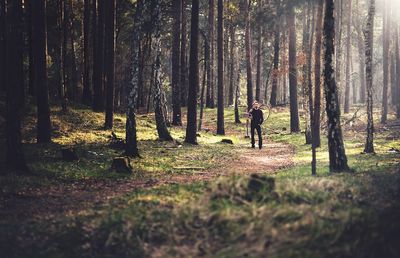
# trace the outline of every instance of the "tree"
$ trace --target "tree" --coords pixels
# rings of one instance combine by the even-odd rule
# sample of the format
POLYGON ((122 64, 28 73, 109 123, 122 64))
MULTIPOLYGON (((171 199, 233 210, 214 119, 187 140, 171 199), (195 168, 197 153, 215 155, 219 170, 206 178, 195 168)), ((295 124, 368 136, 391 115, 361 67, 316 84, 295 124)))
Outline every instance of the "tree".
POLYGON ((115 0, 106 0, 105 3, 105 34, 104 67, 104 73, 106 92, 106 107, 105 124, 105 128, 113 128, 114 98, 114 83, 115 61, 115 5, 115 0))
POLYGON ((314 97, 315 95, 314 104, 314 122, 313 139, 315 142, 315 146, 318 147, 320 146, 320 135, 321 105, 321 46, 322 42, 323 22, 323 16, 324 0, 319 0, 318 3, 317 17, 316 26, 316 35, 314 63, 315 84, 314 91, 314 97))
POLYGON ((385 5, 383 11, 384 12, 383 19, 383 48, 382 46, 383 54, 383 80, 382 99, 382 103, 381 124, 385 124, 387 120, 388 106, 388 95, 389 73, 389 51, 390 43, 388 38, 390 33, 388 11, 389 10, 388 5, 388 1, 385 1, 385 5))
MULTIPOLYGON (((262 75, 262 57, 263 47, 262 30, 261 21, 258 21, 257 28, 258 32, 257 39, 257 56, 256 75, 256 99, 257 101, 261 101, 261 95, 262 75)), ((262 1, 258 0, 258 7, 261 11, 262 9, 262 1)))
POLYGON ((400 56, 399 32, 399 24, 396 25, 395 34, 395 46, 396 64, 396 72, 397 94, 397 110, 396 115, 397 119, 400 119, 400 56))
POLYGON ((181 103, 180 94, 181 90, 180 77, 180 55, 181 33, 181 28, 182 6, 182 0, 173 0, 172 4, 173 24, 172 51, 172 93, 173 91, 172 98, 173 114, 172 123, 173 125, 182 126, 181 113, 181 103))
POLYGON ((325 59, 324 77, 325 83, 325 87, 326 109, 328 121, 328 143, 330 166, 330 172, 337 172, 349 169, 347 163, 347 158, 344 146, 340 121, 340 108, 338 98, 338 90, 336 85, 333 67, 332 65, 333 61, 333 56, 335 51, 334 40, 335 31, 333 9, 334 11, 334 0, 325 0, 324 34, 324 39, 325 51, 324 55, 325 59))
POLYGON ((32 39, 32 43, 35 75, 34 86, 37 91, 37 143, 47 143, 51 142, 51 125, 50 118, 49 97, 47 80, 46 37, 47 39, 46 30, 46 0, 41 0, 36 2, 32 7, 33 35, 35 35, 32 39))
POLYGON ((271 106, 274 107, 277 105, 277 94, 278 76, 280 49, 280 26, 278 23, 275 27, 274 38, 274 54, 272 78, 271 96, 270 101, 271 106))
POLYGON ((28 94, 31 96, 35 96, 34 79, 34 67, 33 60, 32 39, 32 0, 25 0, 24 3, 25 14, 27 26, 27 34, 28 54, 29 61, 28 68, 29 73, 28 78, 28 94))
POLYGON ((247 79, 247 106, 249 111, 251 107, 253 100, 253 94, 252 63, 252 58, 251 39, 250 18, 250 6, 251 2, 250 0, 246 0, 245 15, 246 22, 245 27, 245 39, 246 57, 247 79))
POLYGON ((218 62, 218 99, 217 122, 217 134, 221 135, 225 135, 224 124, 224 60, 223 55, 224 57, 223 38, 223 13, 224 15, 223 6, 223 0, 218 0, 218 31, 217 40, 218 62))
MULTIPOLYGON (((360 87, 360 93, 359 91, 360 97, 360 103, 365 103, 366 91, 366 86, 365 65, 365 44, 363 40, 363 34, 361 20, 363 17, 362 15, 358 15, 358 19, 357 23, 353 24, 356 29, 357 33, 357 43, 359 55, 359 67, 360 87)), ((356 5, 356 10, 359 10, 359 4, 358 0, 357 0, 356 5)))
POLYGON ((94 89, 93 102, 93 111, 98 112, 104 112, 104 94, 103 92, 104 82, 103 78, 104 74, 104 7, 105 1, 99 0, 93 0, 97 2, 97 9, 95 12, 96 17, 95 30, 95 38, 96 36, 94 47, 94 53, 93 60, 94 64, 93 71, 93 85, 94 89))
POLYGON ((131 51, 131 61, 130 78, 130 82, 128 86, 127 108, 126 131, 126 144, 125 153, 127 156, 138 157, 139 155, 139 151, 137 145, 136 115, 137 102, 138 98, 138 90, 139 68, 140 61, 139 58, 139 47, 142 37, 142 35, 144 0, 138 0, 136 3, 136 9, 134 17, 134 25, 132 38, 131 51))
POLYGON ((90 0, 84 0, 84 15, 83 19, 84 39, 84 43, 83 49, 84 47, 83 55, 84 53, 84 59, 83 64, 84 62, 83 82, 82 103, 89 106, 92 102, 92 91, 90 83, 90 66, 91 68, 90 51, 91 47, 90 40, 90 29, 91 23, 90 25, 91 11, 90 0))
MULTIPOLYGON (((21 0, 8 1, 7 12, 2 8, 2 15, 7 15, 7 24, 4 20, 3 29, 3 39, 6 47, 5 58, 7 66, 4 67, 5 71, 4 80, 7 93, 6 106, 6 143, 7 147, 6 160, 7 167, 19 173, 28 172, 28 168, 24 157, 21 140, 21 121, 23 97, 22 93, 24 89, 23 74, 23 57, 22 12, 22 4, 21 0)), ((0 5, 4 8, 5 0, 0 5)))
POLYGON ((366 77, 367 99, 367 115, 368 117, 366 142, 364 152, 367 153, 374 153, 373 139, 374 135, 373 110, 373 75, 373 38, 375 7, 375 0, 370 0, 368 15, 365 32, 364 31, 365 37, 365 50, 366 72, 366 77))
POLYGON ((230 106, 233 104, 234 100, 234 83, 235 61, 235 50, 236 46, 235 31, 235 26, 231 25, 229 28, 230 40, 231 38, 230 45, 230 54, 229 81, 229 90, 228 105, 230 106))
POLYGON ((6 75, 5 71, 6 67, 6 52, 7 54, 6 47, 6 1, 4 0, 0 0, 0 90, 2 91, 6 90, 6 84, 5 79, 6 75))
POLYGON ((346 49, 346 75, 345 94, 344 113, 349 113, 350 109, 350 86, 351 80, 350 76, 351 56, 351 29, 352 9, 352 1, 348 1, 348 8, 347 13, 348 11, 347 19, 348 17, 347 24, 347 28, 346 49))
POLYGON ((198 62, 198 54, 199 20, 199 0, 192 0, 191 25, 190 45, 189 78, 188 103, 187 104, 188 108, 187 115, 187 122, 185 142, 192 144, 197 144, 197 132, 196 128, 197 120, 197 92, 199 81, 198 75, 199 71, 198 62))
POLYGON ((214 0, 209 0, 208 21, 208 42, 209 46, 208 49, 210 50, 208 58, 209 62, 207 66, 207 81, 206 102, 206 107, 210 108, 214 108, 215 107, 214 98, 214 21, 215 19, 214 14, 215 4, 214 0))
POLYGON ((181 42, 181 56, 180 54, 181 61, 180 65, 181 73, 181 82, 180 80, 181 90, 180 92, 181 96, 181 106, 187 106, 188 88, 188 78, 187 57, 187 29, 186 25, 187 21, 186 13, 187 1, 189 0, 182 0, 182 15, 181 42))
POLYGON ((167 127, 166 122, 165 114, 163 110, 162 95, 161 63, 161 16, 161 5, 159 0, 154 0, 154 6, 154 40, 153 42, 154 46, 156 55, 153 66, 155 79, 153 96, 154 98, 154 106, 155 112, 156 124, 158 135, 160 140, 167 141, 174 141, 170 134, 167 127))
POLYGON ((298 109, 297 94, 297 58, 296 41, 295 18, 294 7, 290 7, 287 16, 287 20, 289 31, 289 71, 290 93, 290 122, 291 132, 294 133, 300 132, 299 121, 298 109))

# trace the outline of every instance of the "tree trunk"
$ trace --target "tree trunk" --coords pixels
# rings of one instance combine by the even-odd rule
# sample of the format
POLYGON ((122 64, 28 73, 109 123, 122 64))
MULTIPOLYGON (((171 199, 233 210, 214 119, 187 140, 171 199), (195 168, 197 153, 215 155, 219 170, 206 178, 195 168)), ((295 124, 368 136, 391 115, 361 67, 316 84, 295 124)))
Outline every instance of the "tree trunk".
POLYGON ((273 64, 274 64, 273 68, 272 77, 271 95, 270 102, 271 106, 274 107, 277 105, 277 92, 279 67, 280 44, 280 26, 276 25, 274 44, 274 59, 273 64))
POLYGON ((126 146, 125 153, 127 156, 131 156, 135 157, 139 156, 139 153, 137 145, 136 118, 136 111, 138 95, 138 84, 139 66, 140 62, 139 57, 139 46, 141 41, 142 35, 143 18, 144 0, 138 0, 136 3, 136 9, 134 19, 134 26, 132 38, 132 49, 130 77, 130 82, 128 85, 127 94, 128 92, 127 103, 127 108, 126 131, 126 146))
POLYGON ((229 84, 229 93, 228 104, 229 106, 233 105, 234 101, 234 74, 235 66, 234 68, 235 60, 235 50, 236 46, 235 39, 235 28, 232 24, 229 29, 230 29, 230 36, 231 40, 230 45, 230 65, 229 84))
POLYGON ((192 0, 191 26, 190 47, 190 57, 189 80, 188 103, 187 120, 187 124, 185 142, 192 144, 197 144, 197 126, 197 92, 199 81, 198 75, 199 71, 198 62, 198 51, 199 17, 199 0, 192 0))
POLYGON ((47 81, 46 42, 46 7, 45 0, 35 2, 32 6, 33 35, 36 35, 32 39, 33 55, 35 71, 34 79, 35 77, 34 86, 37 91, 37 117, 38 115, 37 124, 37 143, 47 143, 51 142, 51 124, 50 120, 49 97, 47 81))
POLYGON ((74 40, 75 42, 74 25, 73 27, 75 16, 74 18, 74 13, 73 0, 70 0, 69 5, 70 10, 69 11, 69 25, 70 39, 69 37, 71 51, 70 55, 71 72, 70 70, 71 86, 71 92, 70 96, 72 100, 77 101, 79 97, 78 78, 78 73, 76 59, 75 47, 74 40))
POLYGON ((383 80, 382 101, 382 105, 381 124, 385 124, 387 120, 388 106, 388 95, 389 73, 389 53, 390 43, 388 38, 390 33, 389 23, 388 12, 389 8, 388 7, 388 1, 386 0, 384 3, 385 6, 383 10, 384 15, 383 16, 383 61, 383 80))
POLYGON ((297 61, 296 54, 297 56, 296 43, 295 15, 294 11, 292 6, 287 17, 288 26, 289 30, 289 70, 290 92, 290 122, 291 132, 294 133, 300 132, 299 123, 298 107, 297 96, 297 61))
POLYGON ((67 111, 68 96, 70 93, 68 89, 68 85, 70 84, 70 77, 68 73, 68 63, 67 56, 68 34, 68 21, 69 17, 67 5, 67 1, 65 0, 60 0, 60 7, 62 15, 62 48, 61 52, 62 66, 62 78, 61 97, 61 101, 62 111, 65 112, 67 111))
MULTIPOLYGON (((396 107, 397 101, 397 94, 396 69, 396 51, 393 47, 393 49, 390 55, 390 72, 391 90, 391 102, 392 106, 396 107)), ((395 41, 394 42, 395 44, 395 41)))
POLYGON ((241 72, 240 69, 240 65, 238 65, 237 79, 236 83, 235 100, 234 106, 235 122, 236 124, 240 124, 241 123, 240 118, 239 110, 239 106, 240 88, 240 76, 241 72))
POLYGON ((314 67, 315 81, 314 94, 315 98, 314 103, 314 131, 313 138, 315 141, 315 146, 320 148, 320 132, 321 110, 321 50, 322 38, 323 26, 324 0, 319 0, 318 5, 318 11, 316 25, 316 35, 315 54, 314 67))
POLYGON ((90 17, 91 11, 90 0, 84 0, 84 13, 83 24, 84 36, 83 34, 84 40, 84 44, 83 48, 84 48, 83 52, 84 56, 84 65, 83 80, 83 84, 82 103, 86 105, 90 106, 92 102, 92 91, 90 83, 90 66, 91 68, 90 51, 91 47, 90 40, 90 17))
POLYGON ((104 73, 103 69, 104 65, 104 2, 100 0, 97 0, 97 4, 96 25, 95 30, 96 28, 96 40, 94 57, 93 78, 94 89, 93 104, 93 110, 96 112, 104 112, 104 96, 103 91, 104 81, 103 79, 104 73))
POLYGON ((208 33, 209 55, 208 57, 209 63, 207 67, 207 82, 206 103, 206 107, 209 108, 213 108, 215 107, 214 96, 214 18, 215 20, 214 14, 215 4, 214 0, 209 0, 208 21, 208 33))
POLYGON ((6 164, 8 168, 15 171, 20 174, 28 171, 22 148, 21 137, 21 120, 24 85, 23 78, 23 50, 24 44, 22 32, 22 5, 21 0, 8 1, 8 8, 6 14, 5 5, 5 1, 1 1, 0 5, 3 22, 2 26, 3 46, 7 50, 2 53, 2 59, 5 59, 7 64, 4 68, 4 75, 2 83, 6 83, 1 85, 6 88, 7 92, 6 105, 6 143, 7 147, 6 158, 6 164), (7 24, 5 21, 7 14, 7 24))
POLYGON ((208 46, 209 48, 209 43, 207 42, 207 38, 206 33, 202 33, 204 44, 204 57, 203 76, 201 89, 200 98, 200 112, 198 124, 198 129, 196 130, 200 131, 202 128, 203 119, 204 115, 205 98, 204 94, 205 95, 207 79, 207 69, 209 60, 208 59, 209 51, 208 46))
POLYGON ((217 122, 217 135, 225 135, 224 124, 224 49, 223 44, 224 40, 223 23, 223 13, 224 11, 223 0, 218 0, 218 33, 217 38, 218 72, 218 99, 217 122))
MULTIPOLYGON (((312 84, 312 71, 311 73, 312 65, 312 54, 314 37, 315 21, 315 17, 314 4, 312 4, 312 20, 311 33, 311 37, 309 45, 309 56, 307 60, 307 67, 308 73, 307 71, 308 91, 308 99, 310 124, 312 152, 312 164, 311 162, 312 170, 312 175, 316 175, 316 162, 317 164, 316 157, 317 139, 315 138, 316 134, 315 119, 315 113, 313 96, 312 89, 313 91, 312 84)), ((321 1, 320 1, 319 5, 323 6, 323 2, 321 1)), ((309 5, 311 5, 311 2, 309 2, 309 5)))
POLYGON ((375 0, 370 0, 370 2, 367 21, 365 33, 365 44, 366 76, 367 98, 367 114, 368 118, 366 142, 364 152, 367 153, 374 153, 373 139, 374 135, 373 110, 373 49, 373 38, 375 7, 375 0))
MULTIPOLYGON (((360 93, 359 91, 360 99, 360 103, 364 104, 365 103, 366 91, 366 86, 365 65, 365 44, 363 40, 363 34, 361 22, 359 21, 356 27, 357 35, 357 43, 359 55, 359 67, 360 87, 360 93)), ((359 4, 357 0, 356 5, 356 9, 360 8, 359 4)), ((359 20, 363 19, 363 17, 358 17, 358 21, 359 20)))
POLYGON ((7 64, 6 59, 6 52, 7 54, 6 47, 6 4, 5 0, 0 0, 0 91, 5 91, 7 90, 6 83, 6 73, 5 71, 7 66, 5 65, 7 64))
POLYGON ((313 39, 310 36, 310 32, 313 33, 315 29, 311 29, 311 23, 314 28, 314 9, 311 3, 309 1, 307 4, 307 8, 304 8, 303 27, 303 34, 302 51, 305 56, 306 60, 302 67, 302 89, 303 109, 305 113, 304 119, 305 121, 305 138, 306 144, 312 144, 312 126, 311 126, 313 118, 312 114, 313 110, 313 104, 312 87, 311 74, 312 52, 312 43, 313 39))
POLYGON ((261 101, 261 95, 262 75, 262 55, 263 49, 262 42, 262 32, 261 25, 258 26, 257 45, 257 65, 256 84, 256 99, 257 101, 261 101))
POLYGON ((351 76, 350 78, 351 52, 351 29, 352 9, 352 1, 348 1, 348 7, 347 13, 348 11, 347 19, 348 17, 347 24, 347 28, 346 49, 346 78, 345 91, 344 112, 345 114, 349 113, 350 109, 350 84, 351 76))
POLYGON ((344 146, 340 121, 340 108, 338 98, 338 92, 335 80, 333 66, 333 58, 335 49, 334 42, 335 28, 333 11, 334 9, 334 0, 325 0, 324 36, 325 40, 325 65, 324 74, 325 86, 326 108, 328 123, 328 143, 330 167, 330 172, 337 172, 349 169, 347 163, 347 159, 344 146))
POLYGON ((105 124, 105 128, 111 129, 113 126, 114 102, 114 98, 115 64, 115 0, 107 0, 105 3, 105 46, 104 61, 105 59, 104 69, 106 92, 106 105, 105 124))
POLYGON ((246 0, 246 12, 245 17, 246 21, 245 30, 245 39, 246 57, 247 79, 247 106, 248 110, 250 110, 252 106, 253 100, 254 102, 253 95, 253 89, 252 68, 252 51, 251 46, 252 42, 251 39, 250 18, 250 0, 246 0))
POLYGON ((395 45, 396 63, 396 75, 397 91, 397 110, 396 115, 397 119, 400 119, 400 64, 399 41, 399 24, 396 25, 395 36, 395 45))
POLYGON ((186 28, 187 20, 186 13, 187 1, 189 0, 182 0, 182 13, 181 44, 181 56, 180 54, 181 61, 180 65, 181 73, 181 79, 180 84, 181 88, 180 92, 181 96, 181 106, 187 107, 188 90, 189 85, 188 84, 188 78, 187 57, 187 26, 186 28))
POLYGON ((173 20, 174 18, 173 27, 174 34, 173 32, 172 53, 172 99, 173 113, 172 124, 178 126, 182 126, 181 113, 181 103, 180 94, 181 90, 180 77, 180 55, 181 33, 181 27, 182 5, 182 0, 173 0, 172 4, 173 20))
POLYGON ((341 75, 342 63, 342 30, 343 22, 342 24, 343 10, 343 1, 346 1, 344 0, 338 0, 334 2, 337 4, 335 11, 336 11, 335 25, 335 29, 336 35, 335 34, 336 44, 336 66, 335 73, 336 79, 335 79, 338 91, 339 96, 338 97, 339 105, 341 105, 342 101, 342 95, 343 97, 342 90, 342 79, 341 75))
POLYGON ((25 7, 27 28, 27 33, 28 53, 29 60, 28 69, 29 76, 28 79, 28 94, 31 96, 35 96, 34 81, 34 72, 33 61, 32 40, 32 0, 26 0, 24 3, 25 7))
POLYGON ((156 1, 154 8, 154 33, 154 51, 156 55, 153 66, 155 82, 154 83, 154 91, 153 93, 156 124, 159 140, 164 141, 174 141, 170 134, 167 127, 166 120, 166 115, 163 109, 163 104, 162 95, 163 97, 162 89, 161 66, 161 20, 162 16, 161 9, 161 5, 159 1, 156 1))

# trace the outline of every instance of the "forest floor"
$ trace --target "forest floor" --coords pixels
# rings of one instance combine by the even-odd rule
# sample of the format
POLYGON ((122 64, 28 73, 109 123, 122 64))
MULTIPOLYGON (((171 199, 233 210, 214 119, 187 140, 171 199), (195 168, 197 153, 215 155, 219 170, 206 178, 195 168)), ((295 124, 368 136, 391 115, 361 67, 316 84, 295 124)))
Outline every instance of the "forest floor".
MULTIPOLYGON (((328 161, 325 136, 322 132, 322 146, 318 152, 318 177, 310 176, 310 147, 304 144, 304 134, 289 134, 289 114, 286 108, 274 109, 265 124, 265 144, 262 150, 250 148, 249 139, 245 138, 246 126, 233 124, 233 109, 226 109, 226 136, 215 136, 216 110, 206 110, 204 128, 199 134, 199 146, 183 145, 184 127, 173 127, 170 132, 177 141, 172 143, 158 141, 152 115, 140 115, 138 121, 139 148, 142 157, 131 162, 134 169, 134 174, 117 173, 110 169, 112 159, 121 155, 123 151, 110 145, 111 131, 102 129, 103 115, 77 105, 64 115, 56 106, 51 110, 54 132, 52 144, 38 145, 34 143, 35 129, 34 109, 28 110, 24 124, 24 149, 33 175, 20 177, 9 176, 0 178, 0 251, 10 257, 142 257, 146 256, 159 257, 266 257, 375 257, 379 254, 388 257, 397 257, 400 253, 397 233, 400 228, 400 210, 398 201, 400 192, 400 173, 399 168, 400 124, 392 118, 386 126, 377 125, 376 155, 361 154, 364 140, 365 113, 348 114, 343 117, 346 148, 352 172, 334 175, 328 173, 328 161), (61 159, 60 150, 66 146, 75 148, 79 157, 78 161, 66 162, 61 159), (262 187, 254 192, 250 186, 252 179, 251 174, 258 174, 262 187), (221 143, 224 138, 233 140, 233 145, 221 143), (274 179, 272 190, 266 176, 274 179)), ((124 114, 116 114, 114 131, 118 137, 124 138, 124 114)))

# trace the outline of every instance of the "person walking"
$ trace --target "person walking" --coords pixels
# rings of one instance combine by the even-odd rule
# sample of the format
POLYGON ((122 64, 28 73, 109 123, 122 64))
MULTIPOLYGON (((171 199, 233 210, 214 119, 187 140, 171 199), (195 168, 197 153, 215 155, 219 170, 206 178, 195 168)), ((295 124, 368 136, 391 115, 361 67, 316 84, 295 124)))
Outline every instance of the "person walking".
POLYGON ((249 118, 251 121, 251 142, 252 148, 255 148, 255 131, 257 131, 258 137, 259 150, 260 149, 262 149, 262 133, 261 126, 264 121, 263 113, 258 102, 254 101, 252 105, 252 107, 249 112, 249 118))

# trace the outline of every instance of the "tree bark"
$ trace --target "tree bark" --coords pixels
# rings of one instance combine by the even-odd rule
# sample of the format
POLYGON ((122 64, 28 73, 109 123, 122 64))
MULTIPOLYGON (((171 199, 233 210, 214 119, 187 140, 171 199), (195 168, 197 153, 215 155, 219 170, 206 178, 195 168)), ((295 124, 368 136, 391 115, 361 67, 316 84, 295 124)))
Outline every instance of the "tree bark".
POLYGON ((229 84, 229 93, 228 104, 229 106, 233 105, 234 101, 234 79, 235 65, 234 67, 235 61, 235 51, 236 45, 235 32, 235 28, 232 24, 229 29, 230 31, 230 40, 231 38, 230 47, 230 65, 229 84))
POLYGON ((93 104, 93 111, 98 112, 104 112, 104 91, 103 93, 104 82, 103 78, 104 74, 104 18, 104 1, 100 0, 97 0, 96 28, 96 40, 94 57, 93 78, 94 89, 93 104))
POLYGON ((224 41, 223 20, 224 8, 223 4, 223 0, 218 0, 218 33, 217 38, 218 72, 218 98, 217 121, 217 135, 225 135, 224 124, 224 49, 223 45, 224 41))
MULTIPOLYGON (((21 140, 21 125, 22 107, 24 86, 23 77, 23 52, 24 44, 22 32, 22 4, 21 0, 8 1, 8 8, 6 13, 5 5, 5 1, 1 1, 0 5, 3 22, 2 26, 2 38, 3 42, 2 56, 5 60, 7 65, 4 67, 4 76, 2 79, 2 87, 5 87, 7 93, 6 104, 6 143, 7 147, 6 158, 6 164, 8 168, 15 171, 19 174, 29 172, 23 152, 21 140)), ((2 170, 3 174, 7 171, 2 170)))
POLYGON ((297 80, 297 61, 296 54, 297 56, 296 43, 295 15, 293 7, 291 7, 287 17, 288 26, 289 30, 289 70, 290 92, 290 122, 291 132, 294 133, 300 132, 299 121, 298 109, 297 94, 297 89, 298 85, 297 80))
POLYGON ((138 0, 136 3, 136 9, 134 19, 134 26, 132 38, 132 49, 130 77, 130 82, 128 85, 127 109, 126 130, 126 144, 125 153, 127 156, 131 156, 135 157, 139 156, 139 152, 137 144, 136 116, 136 111, 138 95, 138 84, 139 66, 140 62, 139 57, 139 47, 141 40, 142 36, 143 16, 144 0, 138 0))
POLYGON ((6 83, 6 71, 5 73, 6 65, 6 52, 7 54, 6 47, 6 1, 4 0, 0 0, 0 91, 5 91, 7 90, 6 83))
POLYGON ((173 0, 172 4, 173 22, 173 30, 172 55, 172 100, 173 112, 172 125, 180 126, 182 125, 181 114, 181 101, 180 97, 181 93, 180 74, 180 55, 181 33, 181 28, 182 6, 182 0, 173 0))
POLYGON ((345 91, 344 112, 345 114, 349 113, 350 109, 350 83, 351 78, 350 75, 351 55, 351 29, 352 9, 352 1, 348 1, 348 7, 347 13, 348 11, 347 19, 348 17, 347 24, 347 28, 346 49, 346 78, 345 91))
POLYGON ((105 45, 104 58, 105 62, 104 67, 104 73, 106 92, 106 105, 105 124, 105 128, 111 129, 113 126, 114 104, 114 100, 115 62, 115 8, 116 0, 106 0, 105 3, 105 45))
POLYGON ((262 43, 263 45, 262 38, 262 30, 261 25, 258 25, 257 45, 257 64, 256 83, 256 99, 257 101, 261 101, 261 94, 262 76, 262 54, 263 48, 262 43))
MULTIPOLYGON (((365 65, 365 44, 363 40, 363 32, 361 27, 362 27, 360 20, 363 18, 359 17, 358 18, 358 24, 354 24, 357 32, 357 43, 359 54, 359 67, 360 87, 360 93, 359 91, 360 99, 360 103, 364 104, 366 100, 365 98, 366 96, 366 86, 365 65)), ((360 8, 358 0, 357 0, 356 5, 356 9, 360 8)))
POLYGON ((246 10, 245 17, 246 21, 245 30, 245 39, 246 57, 247 79, 247 106, 248 110, 250 110, 252 106, 253 101, 254 101, 253 92, 253 88, 252 67, 252 54, 251 43, 252 45, 251 39, 250 18, 250 0, 246 0, 246 10))
POLYGON ((180 92, 181 96, 181 106, 185 107, 187 106, 188 90, 189 85, 188 84, 188 77, 187 56, 187 28, 186 26, 187 22, 186 11, 187 1, 189 0, 182 0, 182 13, 181 44, 181 56, 180 54, 181 62, 180 66, 181 72, 181 82, 180 80, 181 90, 180 92))
POLYGON ((383 80, 382 99, 382 103, 381 124, 385 124, 387 120, 388 106, 388 95, 389 73, 389 53, 390 43, 388 38, 390 33, 389 23, 388 12, 388 1, 386 0, 384 3, 385 7, 384 5, 383 14, 384 12, 383 19, 383 61, 382 59, 383 65, 383 80))
POLYGON ((304 8, 303 27, 303 33, 302 52, 306 60, 302 67, 302 89, 303 109, 305 112, 304 121, 305 119, 305 138, 306 144, 312 144, 312 132, 313 114, 312 116, 313 108, 312 83, 311 78, 312 51, 313 45, 312 43, 313 39, 313 35, 311 37, 310 32, 313 34, 314 30, 311 26, 314 27, 314 9, 311 3, 308 0, 307 7, 308 8, 304 8))
POLYGON ((275 40, 274 47, 274 56, 272 78, 271 94, 270 103, 273 108, 277 105, 277 92, 279 67, 280 44, 280 26, 276 25, 275 33, 275 37, 274 42, 275 40))
POLYGON ((91 25, 90 23, 91 15, 91 11, 90 0, 84 0, 84 7, 83 28, 84 32, 83 38, 84 36, 83 44, 84 52, 83 50, 84 58, 84 63, 83 82, 82 103, 86 105, 90 106, 92 102, 92 91, 90 81, 90 69, 91 65, 90 52, 91 47, 90 40, 90 29, 91 25))
POLYGON ((197 126, 197 92, 199 81, 198 75, 199 71, 198 62, 198 51, 199 17, 199 0, 192 0, 191 26, 190 47, 190 57, 189 80, 188 103, 187 120, 187 124, 185 142, 192 144, 197 144, 197 126))
POLYGON ((318 11, 316 25, 316 35, 314 68, 315 80, 314 94, 315 98, 314 103, 314 131, 313 138, 315 141, 315 146, 320 148, 320 132, 321 110, 321 46, 322 42, 323 22, 324 4, 324 0, 319 0, 318 5, 318 11))
POLYGON ((37 143, 47 143, 51 142, 51 124, 50 119, 49 96, 47 81, 46 42, 46 5, 45 0, 36 1, 32 7, 33 35, 36 35, 32 39, 33 55, 35 71, 34 79, 35 77, 34 86, 37 91, 37 143))
POLYGON ((335 28, 333 10, 334 12, 334 0, 325 0, 324 36, 325 40, 325 54, 324 52, 325 62, 324 76, 325 84, 326 110, 328 121, 328 143, 330 167, 330 172, 338 172, 349 169, 347 163, 347 158, 344 146, 340 121, 340 108, 338 98, 338 92, 335 80, 334 72, 332 63, 335 49, 334 42, 335 28))
POLYGON ((239 106, 240 88, 240 76, 241 72, 240 69, 240 65, 238 65, 237 79, 236 83, 235 100, 234 106, 235 122, 237 124, 241 124, 239 110, 239 106))
POLYGON ((396 25, 395 36, 395 45, 396 63, 396 71, 397 77, 396 75, 397 93, 397 110, 396 115, 397 119, 400 119, 400 58, 399 34, 399 24, 396 25))
POLYGON ((209 52, 209 48, 208 50, 209 44, 207 41, 207 37, 205 32, 202 33, 204 44, 204 58, 203 77, 201 90, 200 97, 200 111, 198 125, 198 129, 196 130, 200 131, 202 128, 203 119, 204 115, 205 98, 204 94, 205 95, 207 79, 207 70, 209 59, 208 61, 209 52))
POLYGON ((215 14, 214 16, 215 8, 215 4, 214 0, 209 0, 208 21, 208 40, 209 48, 209 58, 208 56, 209 63, 207 67, 207 78, 206 107, 209 108, 213 108, 215 107, 214 96, 214 26, 215 14))
POLYGON ((367 153, 374 153, 374 148, 373 143, 374 133, 373 110, 373 49, 373 38, 375 7, 375 0, 370 0, 368 15, 365 33, 365 49, 366 71, 366 76, 367 98, 367 118, 368 116, 367 131, 366 142, 364 152, 367 153))
POLYGON ((27 0, 24 2, 25 8, 27 28, 27 33, 28 53, 29 60, 28 69, 29 76, 28 79, 28 94, 31 96, 35 96, 34 79, 34 70, 33 61, 32 40, 32 0, 27 0))
POLYGON ((161 20, 162 16, 161 9, 161 5, 159 1, 155 1, 154 12, 154 39, 153 44, 156 55, 153 66, 155 79, 153 96, 155 113, 157 132, 158 132, 159 140, 164 141, 174 141, 170 134, 167 127, 166 120, 166 115, 163 109, 163 105, 162 96, 163 96, 162 89, 161 66, 161 20))

